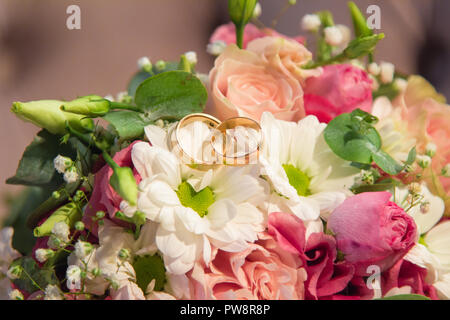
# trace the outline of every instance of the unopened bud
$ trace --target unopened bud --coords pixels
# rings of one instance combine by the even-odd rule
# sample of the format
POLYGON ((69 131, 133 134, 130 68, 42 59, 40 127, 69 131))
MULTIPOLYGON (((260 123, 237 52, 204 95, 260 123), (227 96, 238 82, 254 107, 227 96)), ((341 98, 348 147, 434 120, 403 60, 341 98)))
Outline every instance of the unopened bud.
POLYGON ((127 260, 131 255, 129 250, 125 248, 123 248, 119 250, 118 254, 118 258, 121 260, 127 260))
POLYGON ((48 259, 52 258, 55 254, 55 252, 53 250, 49 249, 37 249, 35 252, 35 256, 37 260, 41 263, 43 263, 47 261, 48 259))
POLYGON ((10 267, 7 272, 7 277, 11 280, 15 280, 20 278, 22 274, 22 270, 23 270, 21 266, 20 265, 17 265, 10 267))
POLYGON ((340 29, 336 26, 329 26, 331 27, 327 27, 324 29, 325 41, 326 43, 332 46, 338 46, 342 43, 343 39, 343 36, 340 29))
POLYGON ((441 173, 444 177, 450 177, 450 163, 447 164, 442 168, 441 173))
POLYGON ((254 9, 252 17, 254 19, 259 18, 261 16, 262 12, 261 4, 259 3, 257 3, 254 9))
POLYGON ((61 110, 72 113, 86 116, 91 117, 97 117, 102 116, 109 112, 110 108, 110 101, 100 96, 96 95, 87 95, 89 96, 84 96, 68 102, 66 102, 61 106, 61 110))
POLYGON ((315 31, 320 27, 321 23, 320 17, 318 15, 314 14, 308 14, 304 16, 303 17, 301 23, 302 29, 306 31, 311 31, 309 32, 315 31))
POLYGON ((103 211, 97 211, 96 213, 96 217, 99 219, 101 219, 105 217, 105 212, 103 211))
POLYGON ((138 59, 137 64, 139 69, 146 72, 151 72, 152 68, 152 64, 149 58, 147 57, 140 57, 142 58, 138 59))
POLYGON ((74 226, 77 231, 83 231, 85 229, 85 225, 82 221, 78 221, 74 224, 76 225, 74 226))
POLYGON ((426 155, 432 158, 436 153, 437 147, 434 143, 431 142, 426 145, 426 155))
POLYGON ((219 40, 217 41, 216 41, 207 45, 207 52, 212 55, 217 56, 221 54, 225 49, 227 46, 227 44, 223 41, 219 40))
POLYGON ((72 167, 73 163, 73 162, 69 157, 61 156, 63 155, 58 155, 53 159, 54 166, 58 173, 63 173, 67 170, 65 169, 72 167))
POLYGON ((381 82, 385 84, 390 83, 393 81, 394 76, 395 66, 391 63, 386 62, 382 62, 380 65, 380 76, 381 82))
POLYGON ((166 67, 166 62, 162 60, 158 60, 155 65, 156 69, 159 71, 161 71, 165 69, 166 67))
POLYGON ((110 184, 117 193, 132 206, 135 206, 137 202, 138 188, 134 177, 133 172, 130 167, 113 167, 113 173, 110 179, 110 184))
POLYGON ((421 186, 420 184, 416 182, 411 182, 413 183, 409 184, 408 189, 411 194, 417 194, 421 192, 421 186))
POLYGON ((52 197, 55 199, 59 199, 61 196, 60 192, 56 191, 55 190, 52 194, 52 197))
POLYGON ((417 158, 417 162, 421 168, 425 169, 425 168, 429 167, 432 161, 430 157, 427 155, 418 155, 417 158))

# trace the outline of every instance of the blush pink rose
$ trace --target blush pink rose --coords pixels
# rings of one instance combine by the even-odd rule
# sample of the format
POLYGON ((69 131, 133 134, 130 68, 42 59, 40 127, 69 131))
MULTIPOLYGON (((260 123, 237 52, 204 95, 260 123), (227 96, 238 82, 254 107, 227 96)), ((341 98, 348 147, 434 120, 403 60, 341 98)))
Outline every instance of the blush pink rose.
MULTIPOLYGON (((110 185, 109 181, 113 171, 106 163, 96 174, 95 177, 93 191, 83 216, 83 221, 88 229, 96 236, 98 232, 98 224, 93 222, 92 219, 98 211, 103 211, 107 214, 106 218, 112 219, 116 224, 123 225, 123 221, 114 218, 115 213, 120 210, 120 204, 122 199, 110 185)), ((134 168, 131 158, 131 150, 135 143, 140 141, 135 141, 126 148, 116 153, 113 158, 116 163, 120 166, 132 167, 137 184, 142 179, 134 168)))
POLYGON ((276 118, 289 121, 297 121, 304 117, 303 98, 303 90, 298 80, 267 63, 256 53, 240 49, 234 45, 229 45, 221 55, 216 59, 214 67, 210 72, 210 89, 214 105, 210 113, 222 120, 233 117, 242 116, 258 120, 265 111, 271 112, 276 118))
POLYGON ((343 113, 347 113, 359 108, 369 113, 372 108, 372 81, 364 70, 350 64, 336 64, 323 67, 323 73, 317 77, 309 77, 306 81, 304 89, 304 102, 307 115, 316 115, 320 121, 327 123, 335 117, 343 113))
POLYGON ((295 256, 281 249, 272 237, 266 234, 262 234, 262 239, 249 245, 247 249, 241 252, 233 253, 215 249, 213 258, 208 268, 197 263, 192 270, 186 276, 186 282, 189 293, 184 297, 189 299, 252 300, 277 300, 304 299, 304 282, 306 278, 306 273, 302 266, 302 261, 295 256))
MULTIPOLYGON (((246 25, 244 30, 243 41, 243 48, 245 49, 248 43, 255 39, 270 36, 283 38, 293 40, 299 43, 304 43, 304 37, 298 36, 291 38, 281 34, 272 29, 268 28, 261 29, 250 23, 246 25)), ((236 35, 235 26, 231 21, 230 23, 222 25, 216 28, 209 41, 211 43, 218 41, 222 41, 228 44, 236 44, 236 35)))
POLYGON ((304 263, 308 276, 305 286, 306 291, 305 296, 308 299, 353 299, 353 297, 346 297, 341 293, 347 286, 354 274, 354 270, 352 266, 343 262, 336 262, 337 252, 334 238, 321 232, 319 233, 313 233, 305 240, 306 229, 302 221, 298 218, 290 214, 284 213, 271 213, 269 216, 269 234, 273 235, 282 249, 298 256, 304 263))
POLYGON ((389 200, 392 195, 388 192, 367 192, 355 195, 347 199, 332 212, 328 221, 328 227, 335 235, 338 249, 344 254, 344 259, 355 266, 355 274, 363 276, 369 275, 366 270, 369 265, 378 265, 381 271, 389 269, 413 247, 417 239, 417 228, 413 218, 397 205, 389 200))

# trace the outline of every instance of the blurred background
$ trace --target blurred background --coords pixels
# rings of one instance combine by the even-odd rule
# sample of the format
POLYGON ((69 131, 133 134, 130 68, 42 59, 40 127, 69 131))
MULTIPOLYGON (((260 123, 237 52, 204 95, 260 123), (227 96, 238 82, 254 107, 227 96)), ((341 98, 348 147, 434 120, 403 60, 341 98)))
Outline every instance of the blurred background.
MULTIPOLYGON (((32 140, 38 129, 32 125, 17 119, 9 110, 13 101, 25 101, 50 98, 59 99, 73 99, 78 96, 95 93, 100 95, 115 94, 126 89, 127 83, 136 69, 136 60, 142 56, 148 56, 154 62, 160 59, 177 60, 180 54, 192 50, 197 52, 199 63, 197 69, 206 74, 212 66, 214 59, 205 52, 209 37, 218 25, 228 22, 227 0, 4 0, 0 0, 0 220, 7 214, 7 208, 4 200, 19 191, 20 187, 6 185, 4 181, 14 174, 24 149, 32 140), (66 29, 67 7, 73 3, 81 7, 81 30, 70 30, 66 29)), ((450 98, 450 36, 449 29, 450 0, 404 0, 364 1, 354 0, 364 13, 369 5, 376 4, 381 8, 381 31, 387 35, 377 48, 376 61, 392 61, 401 72, 422 74, 441 92, 450 98)), ((321 10, 331 10, 334 15, 335 23, 352 25, 345 0, 298 0, 296 5, 288 10, 279 20, 275 30, 290 36, 302 33, 299 24, 303 15, 321 10)), ((261 20, 267 27, 287 1, 281 0, 261 0, 262 12, 261 20)))

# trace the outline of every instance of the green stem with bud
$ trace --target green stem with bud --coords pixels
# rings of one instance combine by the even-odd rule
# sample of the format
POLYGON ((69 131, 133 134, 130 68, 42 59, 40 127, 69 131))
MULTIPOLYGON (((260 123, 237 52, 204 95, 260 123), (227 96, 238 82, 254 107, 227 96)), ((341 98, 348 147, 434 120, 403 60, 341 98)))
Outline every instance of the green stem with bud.
POLYGON ((110 102, 111 104, 111 109, 115 109, 128 110, 137 112, 141 112, 141 110, 136 106, 135 106, 120 102, 110 102))

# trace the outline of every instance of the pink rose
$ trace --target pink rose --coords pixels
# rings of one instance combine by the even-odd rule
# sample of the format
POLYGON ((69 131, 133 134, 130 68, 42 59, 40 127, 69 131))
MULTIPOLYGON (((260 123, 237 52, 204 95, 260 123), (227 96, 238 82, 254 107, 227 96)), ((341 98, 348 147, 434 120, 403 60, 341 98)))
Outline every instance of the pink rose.
POLYGON ((321 122, 328 122, 340 114, 350 112, 358 108, 370 113, 372 106, 372 81, 364 70, 355 66, 348 64, 336 64, 323 67, 323 74, 318 77, 311 77, 307 79, 304 89, 305 94, 304 99, 306 114, 316 115, 321 122))
POLYGON ((210 113, 222 120, 238 116, 244 116, 259 120, 263 112, 267 111, 272 113, 276 118, 291 121, 296 121, 304 117, 303 98, 303 91, 300 84, 296 79, 267 63, 256 53, 240 49, 234 45, 229 45, 221 55, 216 59, 214 68, 210 71, 210 84, 214 106, 210 113))
POLYGON ((413 247, 417 239, 417 227, 412 217, 407 214, 404 210, 389 200, 392 195, 388 192, 366 192, 348 198, 332 212, 328 221, 328 227, 335 235, 338 248, 344 255, 345 260, 355 265, 355 275, 367 276, 367 266, 376 265, 383 271, 391 267, 413 247))
POLYGON ((208 268, 197 263, 187 275, 189 292, 185 297, 192 299, 228 299, 251 300, 258 299, 269 300, 304 299, 304 288, 303 284, 306 278, 306 273, 302 267, 302 262, 296 256, 281 250, 273 238, 266 234, 262 234, 263 239, 251 244, 245 251, 233 253, 215 249, 215 254, 208 268))
POLYGON ((347 298, 339 293, 345 289, 352 278, 354 270, 352 266, 345 263, 335 263, 337 254, 336 245, 334 238, 323 233, 313 233, 305 240, 306 230, 302 221, 293 215, 285 213, 271 213, 269 216, 269 234, 273 235, 282 249, 298 256, 303 262, 308 275, 307 281, 305 283, 306 293, 305 295, 307 299, 343 299, 347 298))
MULTIPOLYGON (((93 223, 92 219, 98 211, 103 211, 108 215, 110 219, 114 220, 117 224, 122 225, 122 221, 114 218, 116 212, 120 210, 120 204, 122 199, 112 188, 109 183, 109 180, 113 172, 113 171, 108 165, 104 165, 96 174, 94 184, 93 191, 83 217, 83 221, 88 229, 96 236, 98 229, 97 223, 93 223)), ((132 168, 137 183, 139 183, 141 179, 134 167, 131 158, 131 152, 133 145, 140 141, 135 141, 126 148, 116 153, 113 158, 116 163, 120 166, 126 166, 132 168)))
POLYGON ((425 175, 428 180, 428 184, 432 189, 431 191, 444 199, 446 207, 446 215, 450 215, 450 177, 445 177, 440 174, 443 167, 450 162, 450 106, 445 104, 440 103, 433 99, 429 98, 413 105, 407 105, 407 99, 403 107, 402 118, 407 122, 409 134, 417 140, 417 149, 421 154, 425 153, 426 146, 430 141, 436 145, 436 153, 432 160, 432 169, 439 178, 434 180, 429 174, 425 175))
MULTIPOLYGON (((296 41, 300 43, 304 43, 304 38, 301 36, 297 36, 293 38, 288 37, 278 33, 274 30, 269 28, 260 29, 250 23, 246 25, 244 30, 243 43, 243 48, 245 49, 250 41, 255 39, 269 36, 280 37, 296 41)), ((231 21, 230 23, 219 26, 214 32, 210 38, 209 42, 212 43, 218 41, 222 41, 228 44, 236 44, 236 37, 235 26, 231 21)))

